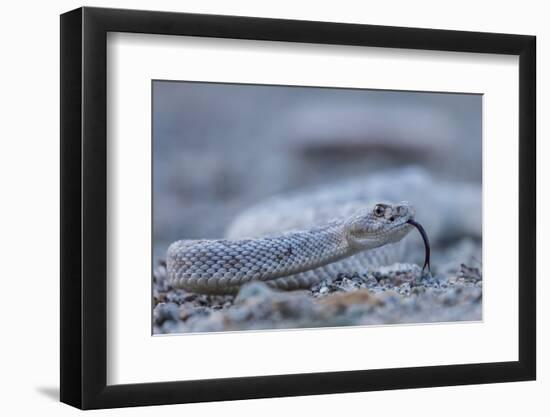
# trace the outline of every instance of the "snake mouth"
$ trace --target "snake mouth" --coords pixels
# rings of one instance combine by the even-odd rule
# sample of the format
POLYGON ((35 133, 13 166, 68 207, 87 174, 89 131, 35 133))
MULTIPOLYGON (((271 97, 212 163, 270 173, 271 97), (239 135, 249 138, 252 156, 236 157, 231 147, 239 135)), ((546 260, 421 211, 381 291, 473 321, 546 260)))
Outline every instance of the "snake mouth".
POLYGON ((405 223, 407 223, 415 227, 419 232, 422 237, 424 243, 425 249, 425 259, 422 271, 423 272, 425 271, 427 266, 427 271, 430 272, 430 245, 428 237, 426 232, 424 228, 418 223, 412 219, 410 219, 405 223))

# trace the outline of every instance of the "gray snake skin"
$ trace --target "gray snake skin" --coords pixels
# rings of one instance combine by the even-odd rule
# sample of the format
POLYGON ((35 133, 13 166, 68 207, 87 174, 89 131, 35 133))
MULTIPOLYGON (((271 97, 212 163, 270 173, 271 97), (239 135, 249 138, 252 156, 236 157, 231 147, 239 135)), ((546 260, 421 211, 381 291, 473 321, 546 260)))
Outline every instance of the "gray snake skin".
POLYGON ((255 280, 261 280, 277 288, 286 289, 308 288, 318 280, 315 275, 316 269, 363 251, 372 249, 398 241, 406 235, 413 227, 406 222, 413 218, 414 212, 408 204, 402 203, 396 205, 378 204, 371 210, 363 210, 345 220, 337 220, 303 231, 296 231, 274 236, 254 239, 224 240, 178 241, 171 245, 168 251, 168 271, 175 285, 196 292, 218 293, 235 292, 241 284, 255 280), (303 274, 311 270, 314 274, 303 274))
POLYGON ((387 176, 374 176, 368 179, 324 188, 310 192, 273 198, 245 212, 235 220, 228 230, 227 239, 205 240, 180 240, 170 245, 167 255, 168 276, 173 286, 200 293, 221 294, 236 293, 243 284, 252 281, 262 281, 277 289, 289 290, 309 288, 322 280, 342 272, 360 272, 372 267, 402 260, 413 251, 415 242, 405 237, 414 227, 407 221, 420 220, 435 241, 447 239, 458 231, 475 235, 480 231, 481 213, 480 188, 469 184, 453 184, 452 190, 458 197, 458 201, 448 202, 445 194, 450 184, 435 180, 423 171, 409 169, 387 176), (416 209, 422 209, 425 215, 417 218, 411 204, 406 202, 394 204, 390 201, 399 201, 398 196, 412 197, 416 209))

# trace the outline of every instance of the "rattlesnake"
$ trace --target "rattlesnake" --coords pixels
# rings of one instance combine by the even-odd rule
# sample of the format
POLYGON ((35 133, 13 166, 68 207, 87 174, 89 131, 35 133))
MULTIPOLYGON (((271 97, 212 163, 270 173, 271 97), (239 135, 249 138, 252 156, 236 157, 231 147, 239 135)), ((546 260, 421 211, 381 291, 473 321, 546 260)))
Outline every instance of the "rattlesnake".
POLYGON ((180 240, 170 245, 167 255, 167 269, 172 285, 194 292, 207 293, 236 293, 244 283, 260 280, 275 288, 289 290, 309 287, 340 272, 357 272, 373 266, 397 261, 411 251, 408 239, 403 239, 417 224, 414 210, 409 202, 387 203, 399 196, 412 196, 416 207, 422 209, 421 222, 436 242, 458 234, 477 235, 481 230, 481 193, 478 185, 451 183, 434 179, 423 170, 409 169, 333 187, 325 187, 318 191, 274 198, 243 213, 229 228, 226 239, 210 240, 180 240), (381 202, 371 203, 377 197, 381 202))

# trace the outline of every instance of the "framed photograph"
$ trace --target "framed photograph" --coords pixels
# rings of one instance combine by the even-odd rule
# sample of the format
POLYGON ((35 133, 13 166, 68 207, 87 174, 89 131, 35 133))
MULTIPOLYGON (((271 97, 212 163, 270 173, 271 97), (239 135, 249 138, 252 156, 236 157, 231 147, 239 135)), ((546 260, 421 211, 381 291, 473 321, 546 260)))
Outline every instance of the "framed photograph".
POLYGON ((533 36, 195 14, 92 8, 85 7, 61 15, 61 401, 85 409, 533 380, 536 374, 535 40, 533 36))

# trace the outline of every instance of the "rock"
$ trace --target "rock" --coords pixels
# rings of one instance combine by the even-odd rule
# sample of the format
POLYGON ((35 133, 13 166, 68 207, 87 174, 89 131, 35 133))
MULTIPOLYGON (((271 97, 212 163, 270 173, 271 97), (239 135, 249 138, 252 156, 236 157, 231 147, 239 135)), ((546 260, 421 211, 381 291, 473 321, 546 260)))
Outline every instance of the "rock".
POLYGON ((158 325, 162 325, 166 321, 178 321, 179 317, 179 308, 177 304, 171 303, 160 303, 154 308, 153 313, 153 319, 154 323, 158 325))
POLYGON ((339 293, 333 294, 324 298, 319 301, 320 304, 334 311, 339 312, 344 311, 350 307, 359 304, 364 306, 366 305, 375 307, 384 305, 383 301, 378 298, 365 289, 361 289, 353 292, 345 293, 339 293))
POLYGON ((464 264, 460 264, 460 270, 458 274, 458 279, 462 279, 466 282, 471 282, 476 283, 482 280, 482 277, 480 272, 478 268, 474 267, 471 267, 464 264))
POLYGON ((254 298, 271 298, 274 292, 269 286, 262 282, 259 281, 248 283, 242 286, 235 299, 235 303, 238 304, 244 303, 254 298))

